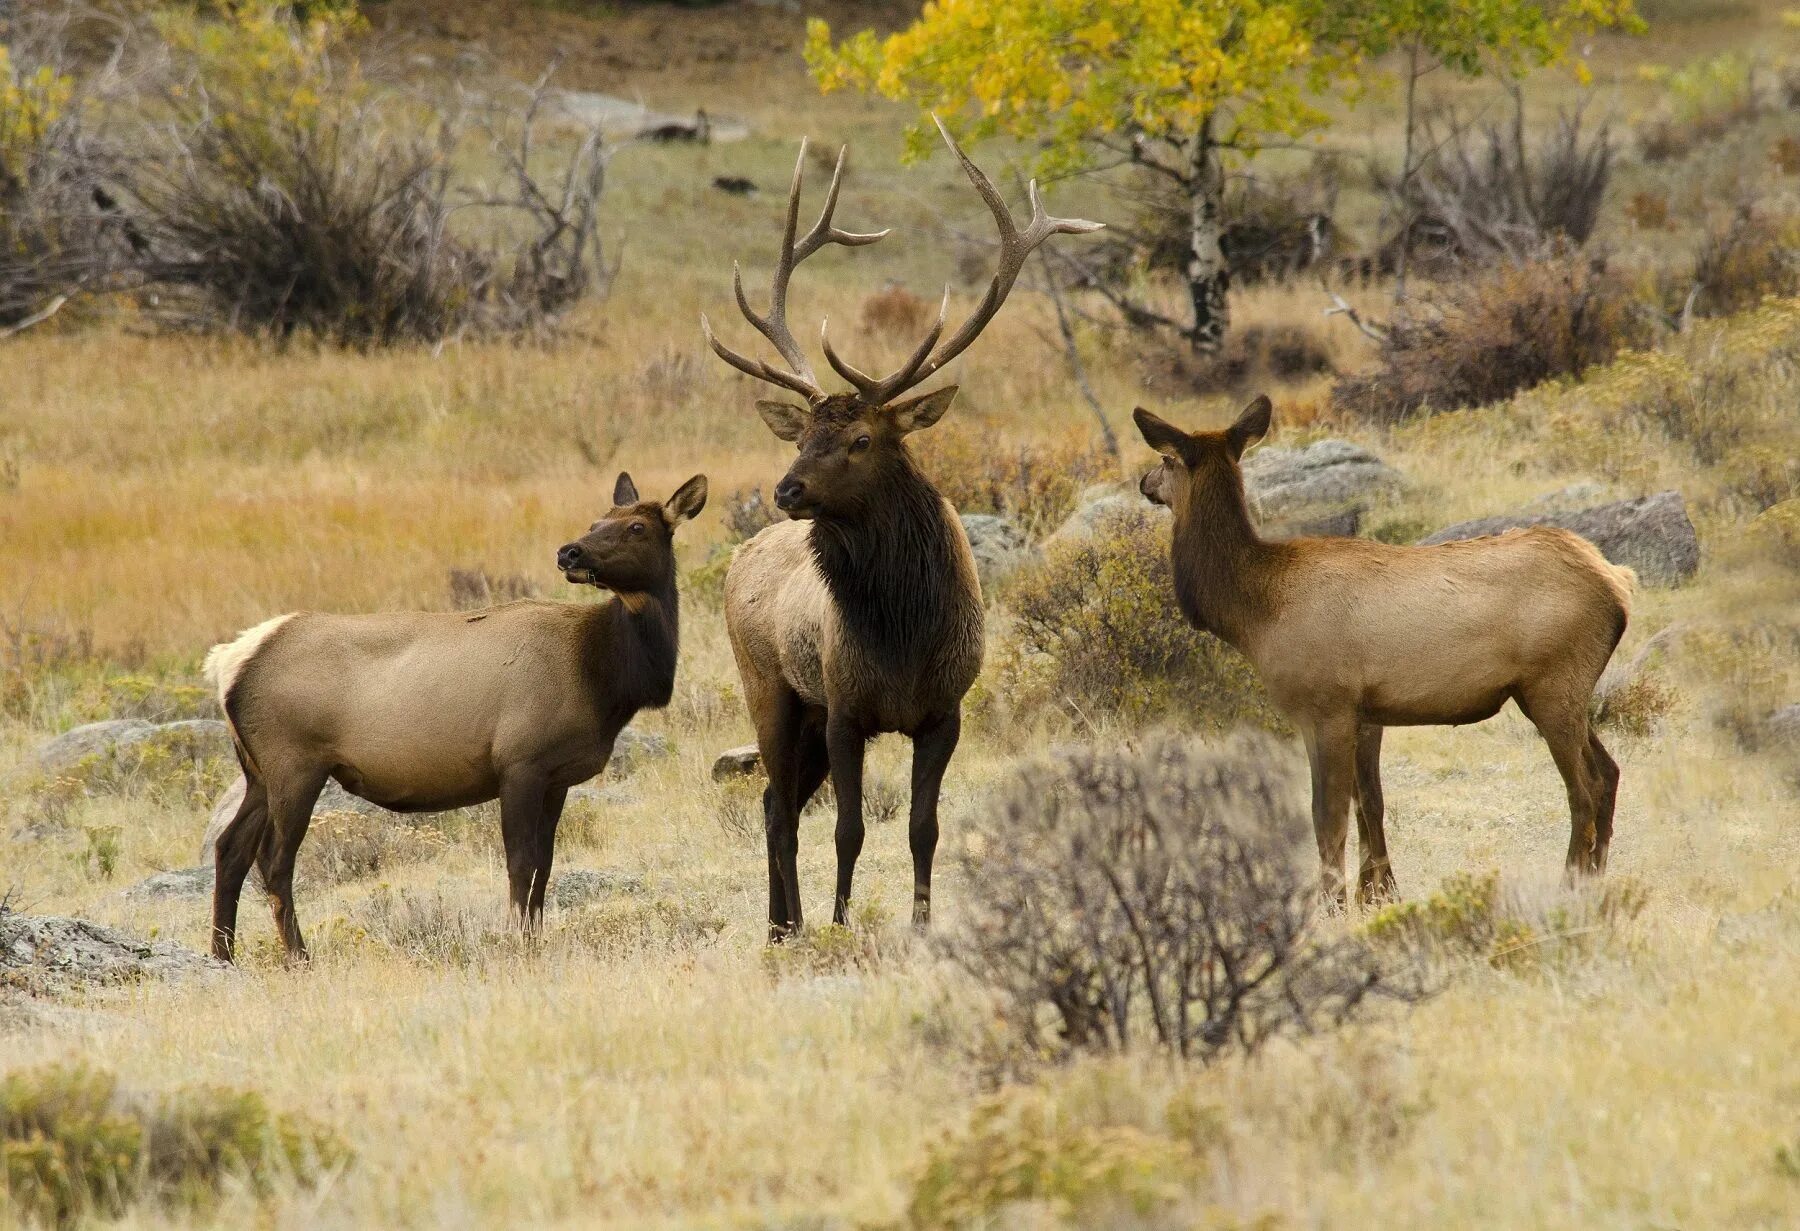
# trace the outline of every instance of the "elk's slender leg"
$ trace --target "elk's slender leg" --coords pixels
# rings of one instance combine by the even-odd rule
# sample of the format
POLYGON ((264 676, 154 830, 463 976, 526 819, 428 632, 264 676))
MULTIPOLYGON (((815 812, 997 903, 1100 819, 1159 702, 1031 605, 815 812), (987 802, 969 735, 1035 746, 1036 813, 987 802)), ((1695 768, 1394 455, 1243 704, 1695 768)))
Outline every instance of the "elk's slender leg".
POLYGON ((1362 857, 1359 875, 1358 900, 1362 905, 1397 897, 1397 888, 1386 848, 1384 826, 1384 800, 1380 777, 1380 753, 1383 728, 1377 724, 1361 723, 1358 729, 1356 747, 1356 786, 1355 805, 1362 857))
POLYGON ((798 931, 804 925, 797 880, 798 792, 806 711, 797 694, 782 687, 761 704, 752 704, 758 719, 758 745, 770 781, 763 798, 770 884, 769 913, 769 938, 773 944, 798 931))
POLYGON ((566 802, 567 788, 556 788, 546 792, 537 829, 535 845, 536 854, 528 905, 528 924, 533 928, 541 927, 545 899, 553 858, 556 831, 566 802))
POLYGON ((267 792, 261 779, 246 772, 246 786, 244 798, 234 818, 219 836, 215 846, 215 884, 211 956, 222 961, 233 961, 237 917, 243 882, 267 835, 269 818, 267 792))
POLYGON ((522 770, 511 775, 503 781, 500 795, 502 836, 508 872, 510 913, 513 920, 529 934, 533 929, 534 920, 530 908, 531 891, 538 862, 538 833, 545 806, 546 786, 542 777, 535 772, 522 770))
POLYGON ((938 806, 942 781, 960 737, 960 710, 956 710, 913 733, 912 783, 909 822, 909 838, 914 870, 914 895, 912 921, 916 928, 925 928, 930 920, 932 867, 939 835, 938 806))
POLYGON ((1590 774, 1597 784, 1595 807, 1596 838, 1591 861, 1591 870, 1597 874, 1605 872, 1613 824, 1620 770, 1617 764, 1604 747, 1590 726, 1588 734, 1590 774))
POLYGON ((863 794, 864 757, 866 746, 862 731, 838 717, 827 721, 826 744, 837 809, 836 839, 837 875, 833 914, 833 923, 847 925, 847 908, 852 889, 855 866, 864 843, 863 794))
POLYGON ((295 858, 310 825, 311 815, 326 778, 323 768, 283 774, 279 779, 272 777, 266 781, 271 832, 260 848, 257 861, 276 927, 290 961, 307 961, 309 956, 297 921, 292 892, 295 858))
POLYGON ((1597 836, 1595 803, 1601 781, 1591 761, 1590 734, 1585 698, 1573 700, 1554 694, 1519 697, 1519 704, 1547 744, 1566 789, 1571 817, 1571 834, 1565 865, 1565 883, 1572 883, 1592 870, 1597 836))
POLYGON ((1355 792, 1357 724, 1354 719, 1331 719, 1317 722, 1305 738, 1312 773, 1313 815, 1315 837, 1322 867, 1322 887, 1325 898, 1341 907, 1345 905, 1344 859, 1352 796, 1355 792))

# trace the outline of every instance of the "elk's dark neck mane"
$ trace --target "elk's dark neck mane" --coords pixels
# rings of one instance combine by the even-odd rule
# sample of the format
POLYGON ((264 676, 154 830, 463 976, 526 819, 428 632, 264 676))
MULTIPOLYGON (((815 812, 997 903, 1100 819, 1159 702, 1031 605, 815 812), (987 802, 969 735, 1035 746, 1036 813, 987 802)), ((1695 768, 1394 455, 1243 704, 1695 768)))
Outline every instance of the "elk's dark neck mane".
POLYGON ((1247 632, 1272 613, 1273 575, 1282 547, 1261 540, 1251 520, 1240 471, 1221 457, 1204 459, 1193 471, 1185 509, 1177 516, 1173 541, 1173 565, 1178 601, 1190 621, 1241 649, 1247 632))
POLYGON ((848 630, 865 653, 882 665, 901 666, 924 664, 944 642, 945 625, 960 615, 962 575, 957 566, 955 532, 946 519, 941 495, 922 474, 904 446, 886 475, 873 486, 871 496, 855 513, 815 517, 810 537, 814 557, 848 630))
POLYGON ((679 646, 679 603, 672 565, 654 588, 643 592, 621 593, 592 609, 583 649, 583 670, 601 713, 626 721, 640 708, 666 706, 672 694, 679 646))

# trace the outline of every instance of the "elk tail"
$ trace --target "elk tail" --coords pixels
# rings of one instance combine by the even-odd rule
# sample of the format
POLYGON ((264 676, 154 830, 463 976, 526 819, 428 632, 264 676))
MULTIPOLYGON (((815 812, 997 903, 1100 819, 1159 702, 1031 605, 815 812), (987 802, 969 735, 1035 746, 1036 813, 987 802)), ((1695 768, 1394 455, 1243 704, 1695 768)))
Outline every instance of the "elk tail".
POLYGON ((260 774, 240 734, 233 705, 234 692, 244 670, 275 631, 293 617, 293 612, 263 622, 241 633, 233 640, 215 645, 206 654, 202 668, 203 675, 214 687, 240 761, 247 774, 260 774))

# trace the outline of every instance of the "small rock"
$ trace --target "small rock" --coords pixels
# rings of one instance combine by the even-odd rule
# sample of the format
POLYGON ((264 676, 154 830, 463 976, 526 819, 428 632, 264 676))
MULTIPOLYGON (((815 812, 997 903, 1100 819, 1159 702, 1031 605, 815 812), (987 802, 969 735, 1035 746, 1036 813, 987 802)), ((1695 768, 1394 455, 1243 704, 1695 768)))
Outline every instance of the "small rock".
POLYGON ((1764 723, 1766 733, 1771 742, 1800 748, 1800 702, 1781 707, 1769 714, 1764 723))
POLYGON ((89 757, 111 755, 121 741, 136 733, 148 731, 154 725, 145 720, 133 718, 101 721, 78 726, 51 739, 39 747, 36 754, 37 767, 46 774, 54 774, 73 767, 89 757))
POLYGON ((123 896, 135 899, 154 899, 197 896, 211 893, 215 879, 215 868, 210 863, 189 868, 158 872, 123 891, 123 896))
POLYGON ((613 777, 625 777, 636 771, 644 762, 666 756, 670 750, 669 740, 664 735, 627 726, 618 733, 606 771, 613 777))
POLYGON ((1540 525, 1558 526, 1588 538, 1610 562, 1633 568, 1647 585, 1673 585, 1694 575, 1699 565, 1699 543, 1679 492, 1665 491, 1654 495, 1564 514, 1506 514, 1462 523, 1443 529, 1419 542, 1428 545, 1498 534, 1507 530, 1540 525))
POLYGON ((722 782, 732 778, 755 775, 760 769, 760 752, 757 745, 751 744, 729 749, 719 755, 712 768, 711 775, 714 781, 722 782))
POLYGON ((990 514, 961 514, 961 521, 975 560, 979 579, 984 592, 990 591, 1023 567, 1032 563, 1040 554, 1029 542, 1023 530, 1011 518, 990 514))
POLYGON ((1251 452, 1242 465, 1247 492, 1263 518, 1277 518, 1313 506, 1341 506, 1390 494, 1404 486, 1404 476, 1366 449, 1342 439, 1325 439, 1300 448, 1264 447, 1251 452))
POLYGON ((605 896, 642 893, 645 887, 643 879, 634 874, 608 869, 571 869, 554 875, 549 888, 548 898, 561 910, 574 909, 605 896))

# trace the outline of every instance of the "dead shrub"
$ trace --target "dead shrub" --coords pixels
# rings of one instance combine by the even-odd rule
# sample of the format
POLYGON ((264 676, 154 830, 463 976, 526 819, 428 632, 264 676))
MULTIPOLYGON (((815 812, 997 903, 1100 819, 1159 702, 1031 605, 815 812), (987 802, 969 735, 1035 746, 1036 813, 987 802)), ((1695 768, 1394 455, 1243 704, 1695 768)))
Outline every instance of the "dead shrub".
MULTIPOLYGON (((1185 351, 1159 349, 1152 360, 1160 375, 1197 392, 1230 392, 1261 391, 1273 384, 1297 382, 1334 373, 1331 353, 1314 327, 1283 323, 1270 325, 1254 324, 1231 331, 1217 355, 1201 356, 1185 351)), ((1284 421, 1294 421, 1284 414, 1284 421)))
POLYGON ((935 318, 935 306, 897 283, 868 296, 861 306, 860 323, 864 332, 913 343, 926 332, 935 318))
POLYGON ((1624 281, 1582 255, 1565 252, 1518 264, 1502 264, 1472 279, 1436 287, 1388 330, 1373 370, 1342 378, 1332 389, 1332 405, 1338 413, 1389 424, 1422 412, 1439 412, 1489 404, 1551 379, 1576 376, 1649 339, 1649 326, 1636 310, 1624 281))
POLYGON ((1011 518, 1033 539, 1059 526, 1073 508, 1081 489, 1116 473, 1117 462, 1094 437, 1077 428, 1028 440, 1002 443, 971 428, 951 427, 925 434, 917 446, 921 467, 940 492, 959 512, 1000 514, 1011 518))
POLYGON ((1669 229, 1672 220, 1669 202, 1665 195, 1644 191, 1635 193, 1625 208, 1626 217, 1640 230, 1658 231, 1669 229))
POLYGON ((769 526, 786 518, 764 494, 761 486, 733 491, 726 499, 723 506, 723 520, 730 539, 734 542, 747 540, 769 526))
POLYGON ((1800 175, 1800 140, 1788 135, 1777 141, 1771 149, 1770 157, 1773 164, 1783 175, 1800 175))
POLYGON ((1172 600, 1173 584, 1166 529, 1146 513, 1132 512, 1103 517, 1091 536, 1052 544, 1044 564, 1015 578, 1007 604, 1017 619, 1007 651, 1018 670, 1023 693, 1057 703, 1129 716, 1174 715, 1218 730, 1245 723, 1273 728, 1282 726, 1247 660, 1226 644, 1191 627, 1172 600))
POLYGON ((1729 315, 1759 305, 1765 297, 1800 294, 1800 218, 1774 216, 1747 206, 1736 211, 1728 223, 1711 227, 1695 252, 1691 282, 1698 292, 1692 302, 1692 312, 1707 316, 1729 315))
POLYGON ((1764 510, 1751 524, 1751 533, 1766 549, 1771 557, 1790 569, 1800 571, 1800 498, 1783 501, 1764 510))
POLYGON ((1424 145, 1433 152, 1419 165, 1407 189, 1415 228, 1448 233, 1454 250, 1465 262, 1519 261, 1543 252, 1549 245, 1581 246, 1593 233, 1609 183, 1616 149, 1607 124, 1587 131, 1581 109, 1560 112, 1555 124, 1531 146, 1525 137, 1522 96, 1515 94, 1515 112, 1511 125, 1465 123, 1451 112, 1440 127, 1429 119, 1424 126, 1424 145))
POLYGON ((1598 697, 1592 708, 1592 717, 1596 726, 1631 736, 1642 737, 1649 735, 1665 720, 1680 708, 1683 700, 1681 692, 1654 670, 1642 670, 1622 684, 1598 697))
POLYGON ((336 885, 386 874, 400 866, 427 861, 445 851, 450 844, 442 833, 427 825, 407 826, 384 814, 369 814, 348 810, 329 810, 314 816, 298 859, 298 871, 302 877, 313 884, 336 885))
MULTIPOLYGON (((1285 282, 1318 267, 1346 244, 1333 220, 1342 172, 1337 162, 1325 155, 1305 174, 1261 180, 1235 177, 1229 184, 1222 207, 1224 226, 1221 244, 1235 286, 1285 282)), ((1192 199, 1163 176, 1147 173, 1131 181, 1132 223, 1104 256, 1081 258, 1081 267, 1095 276, 1122 282, 1139 268, 1180 274, 1191 256, 1192 199)))
POLYGON ((1240 736, 1221 748, 1155 735, 1138 751, 1072 750, 1056 763, 1029 767, 1001 794, 957 856, 984 888, 943 948, 993 997, 996 1014, 1023 1055, 1050 1058, 1086 1051, 1117 1052, 1150 1046, 1204 1062, 1226 1052, 1253 1053, 1275 1036, 1315 1033, 1349 1021, 1379 995, 1406 995, 1360 940, 1323 938, 1314 931, 1318 890, 1293 754, 1269 737, 1240 736))

